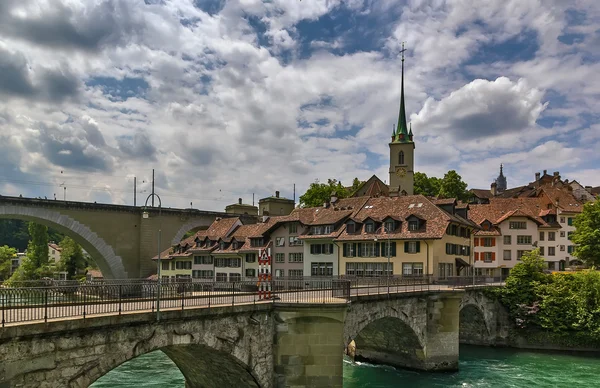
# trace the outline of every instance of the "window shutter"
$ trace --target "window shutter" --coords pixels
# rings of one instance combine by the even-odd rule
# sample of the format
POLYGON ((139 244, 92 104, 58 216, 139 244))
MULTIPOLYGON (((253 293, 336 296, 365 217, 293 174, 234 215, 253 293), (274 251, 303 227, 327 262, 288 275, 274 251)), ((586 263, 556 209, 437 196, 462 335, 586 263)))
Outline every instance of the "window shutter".
POLYGON ((474 238, 474 246, 479 246, 479 238, 474 238))
POLYGON ((356 256, 361 257, 362 257, 362 243, 358 243, 357 246, 356 256))
POLYGON ((492 242, 491 246, 493 247, 496 246, 496 238, 491 238, 492 242))
POLYGON ((409 242, 404 242, 404 252, 407 253, 408 253, 409 249, 409 242))
POLYGON ((394 241, 395 242, 391 242, 391 256, 394 257, 396 256, 396 242, 394 241))
POLYGON ((475 261, 479 261, 480 254, 479 252, 475 252, 475 261))
POLYGON ((344 243, 343 246, 343 257, 347 257, 347 255, 348 243, 344 243))
POLYGON ((358 256, 357 251, 357 245, 356 243, 352 243, 353 247, 353 253, 354 257, 358 256))
POLYGON ((381 256, 380 255, 380 244, 378 243, 376 243, 374 247, 374 253, 375 257, 381 256))
POLYGON ((332 255, 334 252, 334 246, 333 244, 329 244, 329 251, 332 255))
POLYGON ((492 259, 492 261, 495 261, 496 259, 496 253, 494 252, 491 253, 492 259))
POLYGON ((416 244, 416 252, 419 253, 420 251, 420 241, 417 241, 416 244))

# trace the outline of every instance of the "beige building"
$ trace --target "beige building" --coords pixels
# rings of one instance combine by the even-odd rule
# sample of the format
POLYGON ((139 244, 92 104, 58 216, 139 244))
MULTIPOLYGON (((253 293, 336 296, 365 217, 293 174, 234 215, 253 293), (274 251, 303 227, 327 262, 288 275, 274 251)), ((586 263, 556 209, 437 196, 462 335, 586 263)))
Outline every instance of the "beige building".
POLYGON ((273 276, 277 278, 285 277, 296 278, 305 276, 304 267, 304 242, 298 237, 305 232, 306 227, 298 221, 293 220, 289 221, 290 217, 280 217, 270 233, 270 237, 272 244, 272 268, 273 276))
POLYGON ((246 215, 258 215, 258 209, 255 205, 243 204, 242 199, 243 198, 239 198, 237 203, 225 206, 225 212, 229 214, 246 215))
POLYGON ((53 242, 49 242, 51 243, 48 243, 48 249, 49 261, 52 262, 57 263, 60 261, 60 257, 62 249, 59 245, 53 242))
POLYGON ((281 197, 279 191, 276 191, 274 196, 264 198, 259 200, 259 215, 264 216, 282 216, 290 214, 294 210, 295 206, 294 200, 289 199, 281 197))

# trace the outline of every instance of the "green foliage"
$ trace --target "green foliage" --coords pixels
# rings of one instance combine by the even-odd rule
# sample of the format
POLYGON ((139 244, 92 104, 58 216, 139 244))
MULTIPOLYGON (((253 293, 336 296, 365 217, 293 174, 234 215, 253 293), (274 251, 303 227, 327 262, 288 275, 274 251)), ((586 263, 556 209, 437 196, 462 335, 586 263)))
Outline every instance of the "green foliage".
POLYGON ((455 198, 461 200, 465 200, 469 197, 466 189, 468 185, 463 181, 461 176, 454 170, 451 170, 446 173, 441 181, 438 196, 442 198, 455 198))
POLYGON ((414 193, 434 197, 438 195, 440 191, 441 183, 441 179, 434 177, 428 177, 425 173, 415 172, 414 177, 414 193))
POLYGON ((600 197, 594 202, 589 202, 585 204, 581 213, 574 219, 574 225, 576 229, 572 235, 571 240, 576 246, 574 254, 577 258, 583 261, 588 267, 600 267, 600 197))
POLYGON ((587 338, 595 342, 600 342, 600 272, 591 270, 569 273, 544 274, 544 261, 539 255, 539 251, 535 250, 523 256, 522 261, 512 269, 506 281, 506 286, 496 291, 496 295, 507 308, 511 317, 515 321, 517 328, 524 329, 529 333, 540 330, 554 333, 560 337, 587 338))
POLYGON ((30 239, 28 245, 26 257, 23 258, 20 267, 13 274, 10 279, 11 282, 18 281, 34 280, 52 276, 52 269, 48 262, 48 227, 30 221, 28 228, 30 239))
MULTIPOLYGON (((330 201, 331 196, 334 192, 338 199, 347 198, 352 194, 353 190, 348 190, 338 181, 334 179, 328 179, 328 183, 319 183, 318 180, 312 183, 307 191, 303 195, 299 197, 300 205, 302 207, 316 207, 321 206, 326 202, 330 201)), ((355 177, 352 188, 356 183, 358 188, 360 181, 355 177)))
POLYGON ((81 247, 74 240, 67 236, 59 244, 62 250, 58 268, 63 271, 67 271, 67 277, 69 280, 74 279, 77 274, 78 270, 82 270, 86 268, 86 261, 81 247))
MULTIPOLYGON (((27 221, 12 219, 2 219, 0 222, 0 242, 16 249, 20 252, 24 251, 27 249, 29 238, 28 223, 27 221)), ((64 234, 50 228, 48 228, 49 241, 60 241, 64 238, 64 234)))
POLYGON ((15 248, 12 248, 6 245, 0 247, 0 280, 4 280, 9 278, 11 274, 12 259, 15 257, 17 252, 15 248))

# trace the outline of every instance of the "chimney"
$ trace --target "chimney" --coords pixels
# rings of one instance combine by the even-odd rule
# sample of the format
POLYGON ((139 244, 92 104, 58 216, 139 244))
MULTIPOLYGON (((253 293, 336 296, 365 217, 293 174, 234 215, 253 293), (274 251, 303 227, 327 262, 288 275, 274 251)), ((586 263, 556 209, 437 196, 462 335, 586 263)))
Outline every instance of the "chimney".
POLYGON ((280 194, 280 192, 278 191, 275 192, 275 197, 278 198, 279 198, 280 194))
POLYGON ((239 205, 242 205, 242 198, 238 198, 238 201, 239 205))
POLYGON ((555 177, 559 177, 559 173, 560 172, 556 171, 554 172, 553 173, 554 178, 555 177))
POLYGON ((535 175, 535 180, 536 182, 540 180, 540 172, 536 172, 535 175))
POLYGON ((333 192, 331 195, 330 200, 331 204, 335 204, 337 201, 338 200, 336 192, 333 192))
POLYGON ((546 175, 547 175, 547 170, 543 170, 543 174, 546 175))
POLYGON ((491 185, 491 194, 494 196, 498 195, 497 194, 497 186, 496 182, 493 182, 491 185))

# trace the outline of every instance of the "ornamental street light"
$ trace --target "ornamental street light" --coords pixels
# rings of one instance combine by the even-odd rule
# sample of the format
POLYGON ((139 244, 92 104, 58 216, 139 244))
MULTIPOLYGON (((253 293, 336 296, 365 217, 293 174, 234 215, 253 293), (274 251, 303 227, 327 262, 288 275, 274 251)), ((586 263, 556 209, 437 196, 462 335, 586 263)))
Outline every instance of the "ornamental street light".
POLYGON ((159 220, 158 228, 157 251, 158 249, 157 258, 157 285, 158 289, 157 294, 157 321, 160 320, 160 307, 161 285, 161 250, 160 246, 161 236, 161 223, 160 225, 161 207, 162 205, 160 197, 154 193, 150 193, 146 199, 142 216, 145 220, 149 218, 149 214, 147 206, 148 204, 148 200, 152 197, 152 204, 154 201, 154 197, 156 197, 159 203, 158 208, 158 222, 159 220))
MULTIPOLYGON (((387 264, 386 271, 387 289, 388 297, 390 293, 390 263, 391 247, 390 238, 389 233, 390 235, 390 230, 384 225, 381 226, 381 227, 376 230, 375 234, 377 234, 377 231, 383 230, 387 237, 387 264)), ((375 237, 373 241, 377 242, 377 237, 375 237)))

